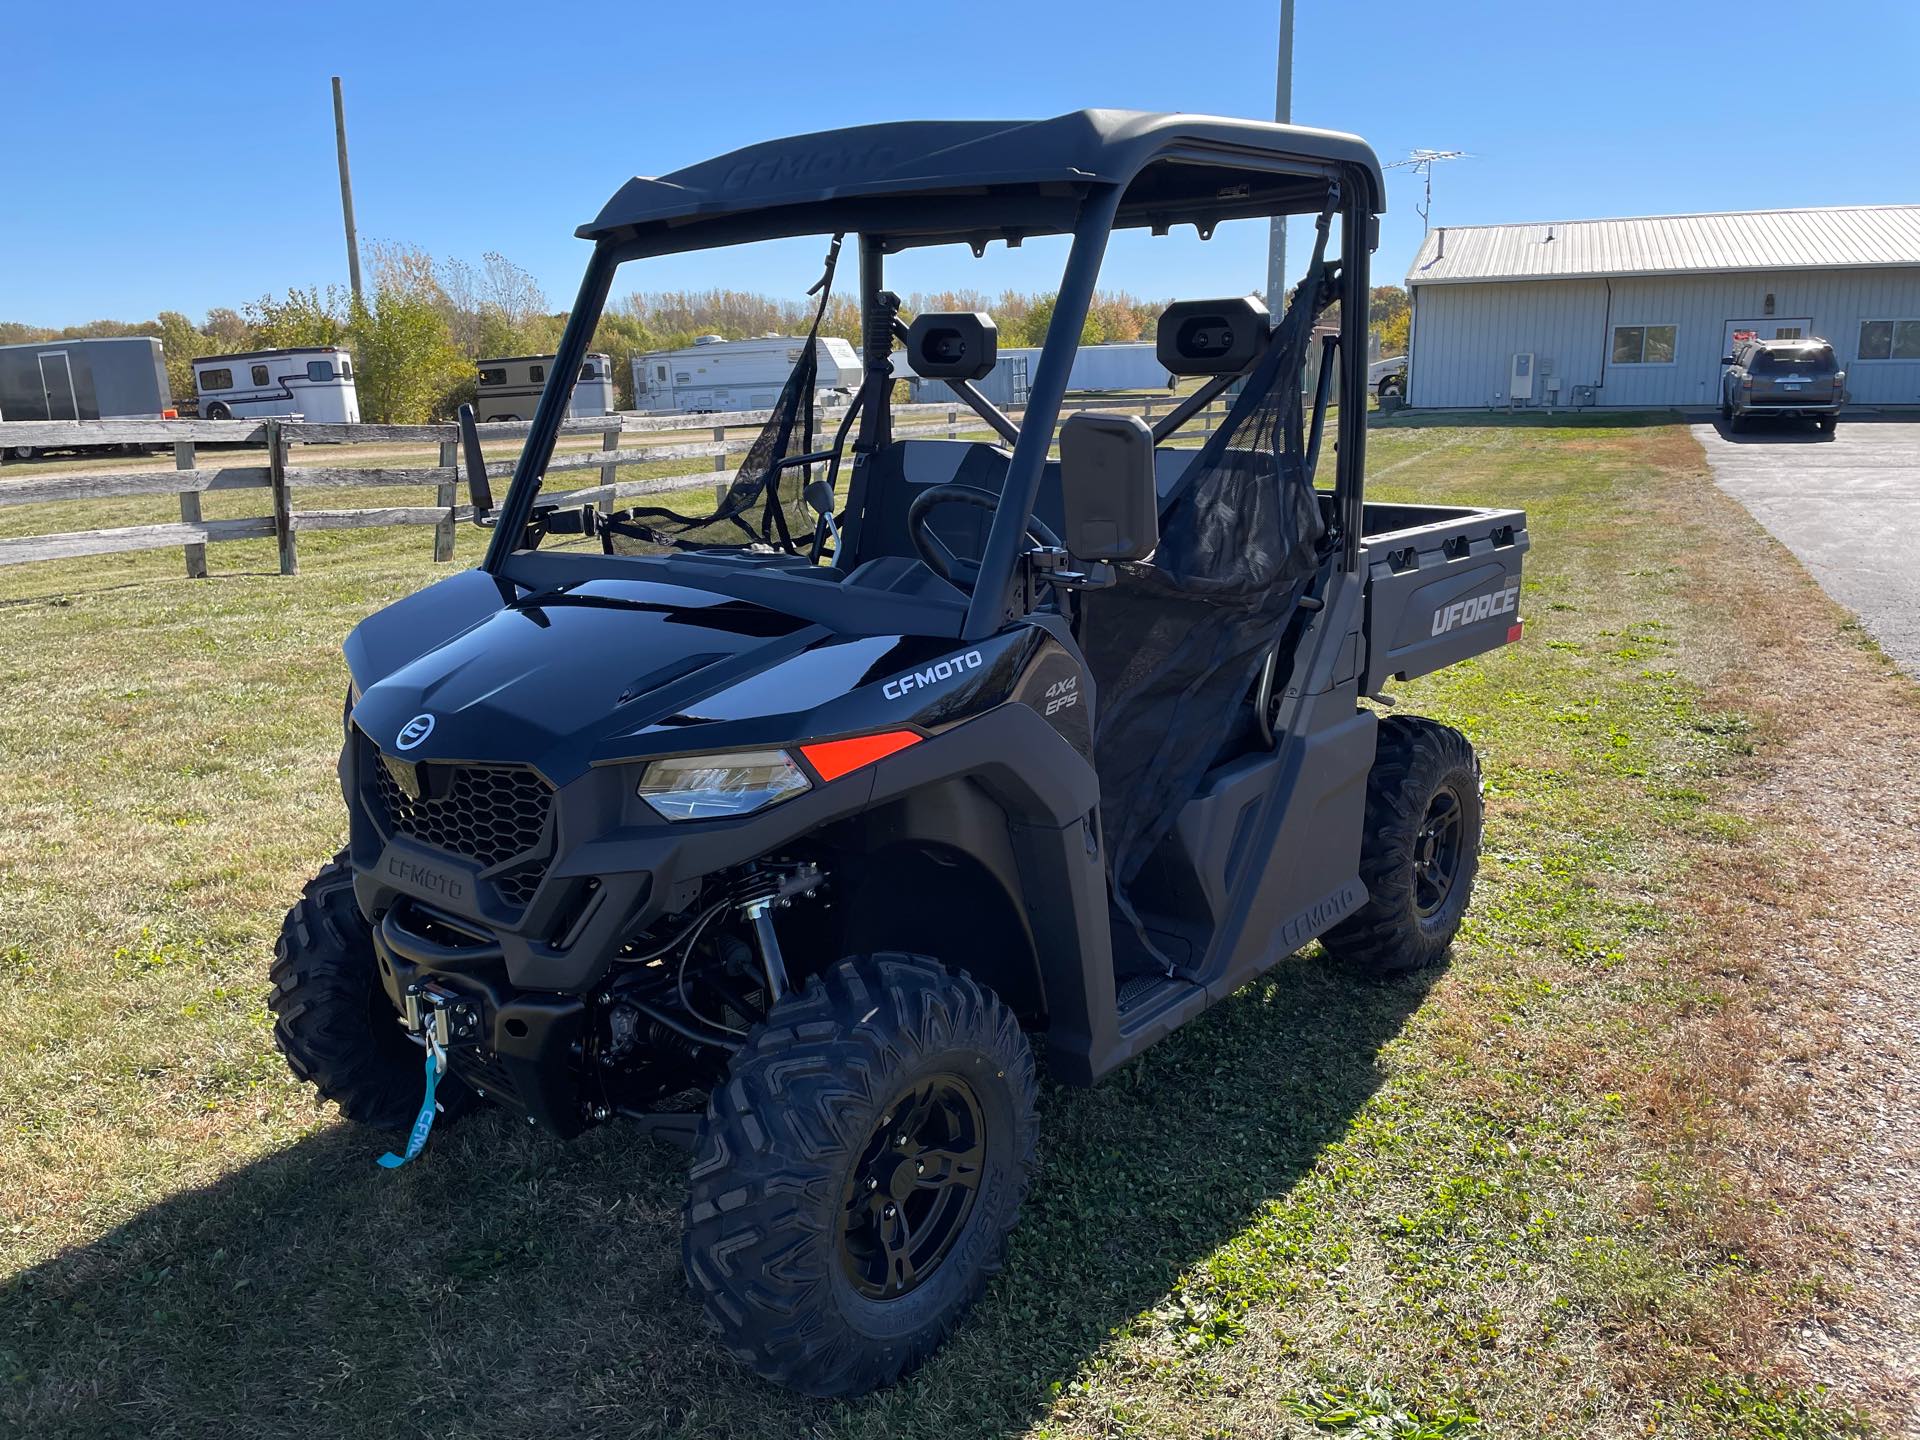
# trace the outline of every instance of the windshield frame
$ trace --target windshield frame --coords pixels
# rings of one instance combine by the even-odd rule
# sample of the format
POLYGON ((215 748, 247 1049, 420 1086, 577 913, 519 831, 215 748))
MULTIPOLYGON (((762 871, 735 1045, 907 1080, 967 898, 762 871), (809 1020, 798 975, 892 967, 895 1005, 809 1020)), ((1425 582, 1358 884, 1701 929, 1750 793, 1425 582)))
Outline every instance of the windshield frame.
MULTIPOLYGON (((1149 166, 1122 181, 1075 187, 1072 243, 999 503, 981 557, 979 574, 967 606, 962 638, 977 641, 1007 623, 1026 529, 1035 507, 1066 391, 1068 374, 1116 221, 1129 188, 1149 166)), ((655 237, 604 238, 596 241, 481 566, 499 575, 521 547, 566 415, 571 382, 588 353, 617 268, 628 260, 714 245, 718 238, 711 231, 677 246, 655 237)), ((1363 169, 1299 156, 1238 156, 1235 165, 1299 176, 1319 175, 1341 186, 1341 395, 1364 395, 1367 262, 1377 233, 1374 204, 1363 169)), ((892 349, 893 312, 881 301, 885 254, 903 246, 883 229, 854 230, 859 242, 858 287, 868 402, 860 419, 850 506, 858 525, 864 467, 860 458, 885 444, 891 429, 891 371, 883 357, 892 349)), ((1345 534, 1346 569, 1357 564, 1363 497, 1364 407, 1340 406, 1334 491, 1345 534)), ((1185 147, 1169 147, 1155 158, 1189 160, 1185 147)), ((1066 196, 1044 197, 1056 207, 1066 196)))

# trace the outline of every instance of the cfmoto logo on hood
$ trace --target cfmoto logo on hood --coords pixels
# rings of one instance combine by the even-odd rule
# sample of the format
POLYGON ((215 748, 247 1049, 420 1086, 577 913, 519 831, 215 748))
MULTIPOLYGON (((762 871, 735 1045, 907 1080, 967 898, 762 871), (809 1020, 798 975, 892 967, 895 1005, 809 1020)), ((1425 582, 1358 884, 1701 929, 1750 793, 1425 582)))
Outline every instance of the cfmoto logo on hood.
POLYGON ((979 668, 984 662, 981 652, 973 650, 935 662, 927 668, 900 676, 888 681, 883 687, 883 695, 890 700, 906 699, 907 691, 917 687, 925 687, 953 678, 970 670, 979 668))
POLYGON ((400 750, 412 750, 426 740, 435 727, 435 717, 429 713, 423 713, 409 720, 400 730, 396 742, 396 748, 400 750))

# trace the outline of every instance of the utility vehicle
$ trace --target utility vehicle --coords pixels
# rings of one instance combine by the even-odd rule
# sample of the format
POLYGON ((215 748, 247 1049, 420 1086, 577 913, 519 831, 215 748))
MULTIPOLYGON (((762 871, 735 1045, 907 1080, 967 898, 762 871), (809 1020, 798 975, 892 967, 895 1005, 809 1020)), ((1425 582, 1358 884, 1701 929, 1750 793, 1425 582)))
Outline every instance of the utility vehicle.
POLYGON ((683 1264, 725 1346, 764 1376, 821 1395, 888 1384, 938 1344, 999 1264, 1035 1160, 1037 1047, 1059 1082, 1089 1084, 1316 937, 1339 960, 1380 973, 1435 963, 1457 931, 1475 874, 1483 820, 1477 758, 1459 732, 1389 710, 1388 685, 1514 641, 1526 520, 1518 510, 1364 503, 1365 406, 1332 399, 1365 396, 1368 260, 1384 195, 1376 156, 1353 136, 1214 117, 1087 110, 1040 122, 906 122, 780 139, 622 188, 580 233, 594 250, 512 484, 496 510, 469 420, 462 436, 476 514, 493 528, 484 562, 376 613, 351 632, 342 780, 351 841, 290 912, 273 965, 276 1036, 294 1070, 360 1122, 416 1128, 397 1164, 417 1153, 434 1114, 486 1101, 561 1137, 622 1118, 693 1149, 683 1264), (604 513, 542 490, 561 417, 617 263, 701 247, 829 235, 814 333, 848 235, 867 378, 831 434, 814 432, 815 346, 807 346, 732 485, 604 513), (1281 319, 1252 299, 1184 300, 1166 309, 1155 340, 1167 369, 1200 382, 1164 417, 1076 412, 1060 422, 1064 385, 1110 233, 1294 213, 1314 217, 1312 257, 1281 319), (1055 310, 1024 411, 1016 420, 977 394, 997 352, 989 316, 904 315, 885 283, 889 258, 913 246, 1009 243, 1071 236, 1055 310), (948 379, 1000 442, 900 435, 890 398, 897 342, 920 374, 948 379), (1176 444, 1192 417, 1231 392, 1227 419, 1198 447, 1176 444), (1311 397, 1301 388, 1310 344, 1325 351, 1311 397), (1339 301, 1338 333, 1313 327, 1339 301))

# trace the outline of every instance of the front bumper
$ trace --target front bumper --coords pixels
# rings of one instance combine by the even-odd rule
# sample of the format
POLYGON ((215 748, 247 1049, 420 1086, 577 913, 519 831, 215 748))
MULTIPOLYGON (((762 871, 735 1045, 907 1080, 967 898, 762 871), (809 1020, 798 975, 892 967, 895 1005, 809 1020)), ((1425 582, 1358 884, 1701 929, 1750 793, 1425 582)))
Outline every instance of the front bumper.
POLYGON ((399 1014, 408 1011, 408 996, 427 987, 469 1004, 478 1025, 451 1036, 446 1051, 452 1073, 488 1099, 520 1111, 532 1122, 566 1138, 579 1133, 604 1111, 604 1101, 584 1084, 589 1010, 579 997, 522 992, 509 984, 500 970, 497 951, 479 943, 460 948, 422 909, 404 901, 386 913, 374 933, 382 984, 399 1014))

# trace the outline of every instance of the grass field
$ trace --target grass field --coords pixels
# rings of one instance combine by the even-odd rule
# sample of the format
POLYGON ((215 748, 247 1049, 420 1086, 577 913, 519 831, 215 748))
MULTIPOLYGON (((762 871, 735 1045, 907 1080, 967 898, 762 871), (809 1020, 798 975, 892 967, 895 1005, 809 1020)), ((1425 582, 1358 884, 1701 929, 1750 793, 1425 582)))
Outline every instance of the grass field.
POLYGON ((1755 1002, 1767 979, 1703 900, 1794 854, 1795 835, 1756 827, 1736 801, 1764 761, 1778 720, 1736 680, 1743 634, 1791 602, 1836 632, 1842 621, 1710 484, 1684 426, 1623 423, 1582 429, 1380 428, 1369 447, 1377 497, 1525 505, 1532 520, 1524 644, 1398 691, 1400 705, 1464 727, 1485 755, 1490 829, 1479 897, 1448 969, 1382 986, 1297 955, 1093 1091, 1045 1089, 1042 1170, 1007 1270, 949 1347, 898 1389, 847 1405, 801 1401, 755 1383, 711 1346, 678 1269, 684 1157, 612 1128, 563 1146, 488 1114, 437 1139, 423 1162, 391 1175, 370 1164, 385 1139, 349 1130, 292 1083, 270 1045, 264 970, 281 912, 344 833, 333 769, 345 678, 337 646, 356 619, 436 577, 425 529, 305 535, 298 578, 271 576, 271 542, 218 546, 213 581, 179 580, 179 553, 0 570, 0 1277, 0 1434, 77 1435, 1188 1437, 1511 1435, 1833 1437, 1871 1434, 1869 1417, 1801 1382, 1777 1336, 1829 1301, 1832 1244, 1736 1162, 1751 1114, 1739 1060, 1781 1039, 1755 1002))

